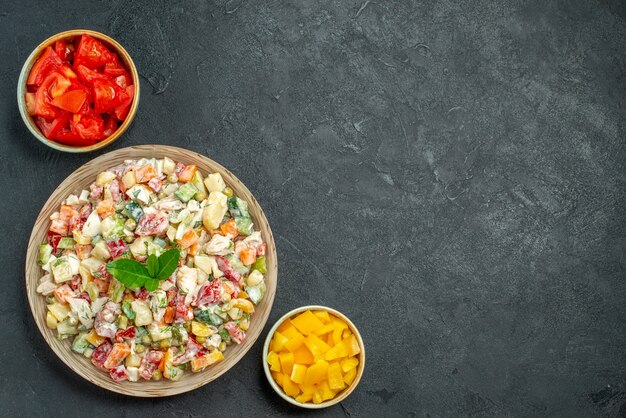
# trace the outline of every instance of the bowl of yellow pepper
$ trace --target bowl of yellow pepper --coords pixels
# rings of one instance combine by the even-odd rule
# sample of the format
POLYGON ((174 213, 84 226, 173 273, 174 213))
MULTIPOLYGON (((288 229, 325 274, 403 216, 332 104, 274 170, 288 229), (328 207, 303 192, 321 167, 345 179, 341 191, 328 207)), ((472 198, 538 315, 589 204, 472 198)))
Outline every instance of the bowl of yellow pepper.
POLYGON ((339 403, 352 393, 358 384, 363 374, 365 362, 365 352, 362 338, 354 324, 343 314, 331 308, 314 305, 309 305, 292 310, 279 319, 268 333, 263 350, 263 365, 266 376, 271 386, 281 397, 291 404, 305 408, 316 409, 328 407, 339 403))

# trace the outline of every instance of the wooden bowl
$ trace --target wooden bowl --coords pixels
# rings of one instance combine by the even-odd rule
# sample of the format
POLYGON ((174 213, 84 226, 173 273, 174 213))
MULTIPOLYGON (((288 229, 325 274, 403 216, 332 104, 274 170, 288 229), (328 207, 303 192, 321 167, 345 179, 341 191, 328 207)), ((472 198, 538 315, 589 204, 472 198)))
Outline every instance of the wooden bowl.
POLYGON ((19 77, 17 91, 17 99, 19 111, 24 122, 29 130, 39 141, 52 148, 61 151, 73 153, 84 153, 94 151, 103 148, 116 141, 130 126, 136 114, 140 96, 140 83, 138 71, 130 55, 117 41, 107 35, 91 30, 77 29, 59 33, 47 39, 37 46, 29 56, 23 66, 19 77), (107 138, 93 145, 80 147, 66 145, 47 139, 26 110, 25 94, 27 90, 26 82, 31 69, 34 64, 44 50, 59 40, 70 40, 78 37, 83 34, 87 34, 100 41, 110 49, 116 52, 129 71, 133 80, 134 90, 134 97, 128 115, 115 132, 107 138))
POLYGON ((158 145, 141 145, 121 149, 99 156, 77 169, 59 185, 46 202, 35 222, 28 245, 25 267, 26 290, 30 307, 36 323, 46 342, 64 363, 83 378, 103 388, 122 394, 140 397, 159 397, 175 395, 195 389, 216 379, 236 364, 252 346, 259 336, 267 321, 274 299, 277 283, 277 258, 275 244, 269 224, 258 202, 244 184, 228 170, 209 158, 191 151, 175 147, 158 145), (246 339, 243 344, 230 346, 224 353, 225 359, 198 373, 187 372, 179 381, 157 381, 124 382, 118 383, 112 380, 108 374, 96 368, 88 359, 71 351, 69 340, 59 341, 45 324, 46 307, 45 298, 36 293, 37 284, 43 272, 37 261, 39 245, 46 240, 46 234, 50 223, 49 217, 69 194, 79 192, 95 180, 97 174, 103 170, 119 164, 128 159, 149 158, 162 158, 167 156, 178 162, 195 164, 204 173, 211 172, 219 172, 228 186, 239 196, 249 203, 249 211, 267 246, 267 273, 265 277, 267 289, 266 294, 253 315, 246 339))
POLYGON ((316 305, 309 305, 300 307, 288 312, 279 319, 273 326, 268 333, 263 348, 263 367, 267 380, 278 395, 288 402, 296 406, 308 409, 321 409, 335 405, 347 398, 356 388, 364 372, 366 358, 364 344, 361 336, 358 330, 348 317, 336 310, 328 307, 316 305), (293 398, 284 393, 281 387, 274 381, 267 361, 267 357, 269 350, 269 346, 276 330, 286 319, 291 318, 307 310, 315 310, 326 311, 344 321, 348 326, 357 339, 361 350, 359 354, 359 363, 357 367, 357 373, 353 382, 333 399, 318 404, 298 402, 293 398))

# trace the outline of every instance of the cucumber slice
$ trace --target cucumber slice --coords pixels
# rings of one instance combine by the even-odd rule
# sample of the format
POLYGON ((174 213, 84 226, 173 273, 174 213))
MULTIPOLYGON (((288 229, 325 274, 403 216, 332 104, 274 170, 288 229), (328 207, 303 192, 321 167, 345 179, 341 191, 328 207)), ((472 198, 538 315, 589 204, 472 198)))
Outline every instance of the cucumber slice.
POLYGON ((194 195, 198 192, 198 188, 191 183, 186 183, 180 187, 175 193, 175 194, 181 201, 185 203, 192 199, 194 195))
POLYGON ((39 253, 38 262, 39 264, 44 265, 48 263, 52 254, 53 248, 51 245, 47 244, 41 244, 39 248, 39 253))
POLYGON ((64 237, 60 239, 58 244, 57 247, 61 249, 74 249, 75 247, 75 242, 73 238, 69 237, 64 237))

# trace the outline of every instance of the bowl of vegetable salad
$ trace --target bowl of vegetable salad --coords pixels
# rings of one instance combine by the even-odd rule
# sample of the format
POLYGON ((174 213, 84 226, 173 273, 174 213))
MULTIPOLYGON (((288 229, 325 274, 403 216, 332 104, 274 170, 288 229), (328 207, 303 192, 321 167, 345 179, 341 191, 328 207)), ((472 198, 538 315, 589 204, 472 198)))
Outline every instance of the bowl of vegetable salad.
POLYGON ((167 396, 191 390, 214 380, 235 364, 247 351, 258 337, 269 315, 276 287, 277 268, 276 251, 270 228, 261 208, 250 192, 232 173, 206 157, 183 149, 165 146, 138 146, 115 151, 97 158, 78 169, 57 188, 41 211, 31 235, 26 262, 26 282, 29 301, 35 320, 45 339, 62 361, 83 377, 107 389, 134 396, 167 396))

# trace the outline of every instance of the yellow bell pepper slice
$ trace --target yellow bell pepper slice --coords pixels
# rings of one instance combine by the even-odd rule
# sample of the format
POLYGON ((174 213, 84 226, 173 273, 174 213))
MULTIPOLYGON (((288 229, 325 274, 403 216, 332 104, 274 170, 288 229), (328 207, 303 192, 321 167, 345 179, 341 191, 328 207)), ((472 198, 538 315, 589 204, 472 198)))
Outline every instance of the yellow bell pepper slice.
POLYGON ((273 351, 270 351, 267 356, 267 361, 270 366, 270 370, 276 372, 281 372, 280 361, 278 354, 273 351))
POLYGON ((290 352, 286 352, 288 353, 282 353, 278 354, 279 360, 280 360, 281 368, 282 372, 288 375, 290 375, 291 374, 294 363, 294 354, 290 352))
POLYGON ((329 364, 324 360, 319 360, 314 364, 308 367, 305 375, 304 384, 309 385, 321 383, 323 381, 327 378, 327 373, 329 364))
POLYGON ((294 359, 295 363, 307 365, 313 364, 314 362, 314 357, 306 346, 303 345, 295 351, 294 352, 294 359))
POLYGON ((290 321, 302 334, 307 335, 311 334, 314 330, 322 328, 324 324, 318 317, 314 315, 311 311, 307 310, 299 315, 295 318, 290 321))
POLYGON ((294 364, 290 378, 294 383, 301 384, 305 381, 304 380, 307 368, 306 366, 299 364, 294 364))
POLYGON ((359 360, 355 357, 351 357, 349 358, 343 359, 340 364, 343 372, 346 373, 350 370, 354 369, 359 364, 359 360))
POLYGON ((302 346, 304 342, 305 337, 300 333, 296 331, 296 333, 291 337, 288 340, 284 345, 284 347, 288 350, 292 352, 294 352, 302 346))
POLYGON ((345 386, 345 382, 344 382, 342 373, 341 366, 338 362, 334 362, 329 365, 327 375, 328 373, 328 384, 331 390, 336 391, 342 390, 345 386))

